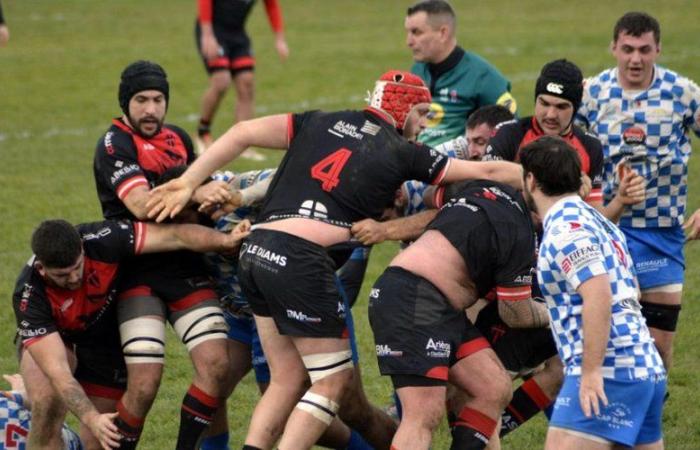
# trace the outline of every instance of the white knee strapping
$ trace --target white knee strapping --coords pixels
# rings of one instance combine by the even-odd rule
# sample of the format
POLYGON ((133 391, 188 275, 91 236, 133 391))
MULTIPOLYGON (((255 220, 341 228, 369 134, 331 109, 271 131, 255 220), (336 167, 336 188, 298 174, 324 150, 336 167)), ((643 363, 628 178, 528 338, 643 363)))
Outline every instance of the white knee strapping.
POLYGON ((339 407, 338 403, 323 396, 309 391, 305 393, 301 400, 297 403, 296 408, 307 412, 327 425, 329 425, 335 417, 339 407))
POLYGON ((217 306, 210 306, 208 307, 196 308, 176 320, 173 327, 177 335, 190 351, 199 344, 206 341, 214 339, 224 339, 227 337, 228 327, 224 318, 222 310, 217 306))
POLYGON ((127 364, 150 363, 164 364, 165 338, 165 324, 161 320, 150 318, 135 318, 124 322, 119 325, 123 353, 127 364))
POLYGON ((319 380, 329 376, 340 371, 353 368, 352 355, 351 349, 339 352, 315 354, 302 357, 305 366, 311 380, 312 384, 319 380))

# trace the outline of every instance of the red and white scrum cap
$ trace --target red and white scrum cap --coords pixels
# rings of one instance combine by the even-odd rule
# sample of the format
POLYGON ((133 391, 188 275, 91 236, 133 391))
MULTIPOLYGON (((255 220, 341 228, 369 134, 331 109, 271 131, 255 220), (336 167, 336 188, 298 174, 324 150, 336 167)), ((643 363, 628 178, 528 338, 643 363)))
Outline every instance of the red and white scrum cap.
POLYGON ((431 103, 431 95, 429 89, 426 87, 421 78, 409 72, 393 70, 385 73, 377 80, 375 87, 369 99, 369 106, 379 109, 389 114, 395 120, 397 129, 403 129, 408 114, 413 107, 419 103, 431 103))

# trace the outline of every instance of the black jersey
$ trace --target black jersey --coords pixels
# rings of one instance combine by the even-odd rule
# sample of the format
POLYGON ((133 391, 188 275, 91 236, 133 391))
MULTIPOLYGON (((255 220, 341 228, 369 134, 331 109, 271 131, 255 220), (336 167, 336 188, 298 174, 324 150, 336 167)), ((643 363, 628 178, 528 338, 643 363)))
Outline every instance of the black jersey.
POLYGON ((151 138, 143 138, 119 119, 114 119, 107 133, 98 141, 94 157, 93 169, 98 196, 102 207, 103 215, 106 219, 136 219, 122 201, 135 186, 153 187, 158 177, 170 168, 191 163, 195 157, 191 140, 185 131, 173 125, 165 124, 159 133, 151 138))
POLYGON ((442 179, 449 159, 431 148, 407 141, 397 131, 395 127, 384 120, 372 108, 361 111, 347 111, 328 113, 316 111, 288 116, 289 148, 272 182, 258 219, 263 222, 293 217, 310 218, 349 228, 355 221, 367 218, 379 218, 386 207, 392 205, 396 191, 404 181, 413 179, 436 184, 442 179))
POLYGON ((47 284, 35 267, 35 256, 31 258, 18 277, 13 295, 13 305, 16 317, 19 335, 25 345, 30 345, 33 341, 53 332, 58 331, 64 339, 70 342, 84 342, 94 339, 97 334, 109 332, 103 325, 115 298, 120 262, 131 256, 140 252, 145 238, 145 225, 140 222, 118 221, 103 221, 78 225, 77 229, 83 242, 84 260, 83 278, 81 287, 75 290, 62 289, 47 284))
POLYGON ((521 195, 514 189, 503 184, 482 180, 459 183, 458 194, 445 196, 446 202, 437 215, 427 228, 438 231, 456 248, 466 263, 470 277, 475 284, 480 297, 485 297, 495 286, 498 299, 515 301, 530 298, 531 294, 530 286, 534 269, 536 250, 536 240, 534 228, 530 218, 530 213, 521 195))
MULTIPOLYGON (((520 149, 545 134, 534 117, 527 117, 502 123, 497 126, 495 135, 490 139, 484 160, 502 160, 518 162, 520 149)), ((568 134, 560 136, 576 150, 580 158, 582 170, 589 176, 592 182, 592 188, 586 201, 602 200, 602 182, 604 157, 600 141, 594 136, 587 133, 579 127, 574 125, 568 134)))

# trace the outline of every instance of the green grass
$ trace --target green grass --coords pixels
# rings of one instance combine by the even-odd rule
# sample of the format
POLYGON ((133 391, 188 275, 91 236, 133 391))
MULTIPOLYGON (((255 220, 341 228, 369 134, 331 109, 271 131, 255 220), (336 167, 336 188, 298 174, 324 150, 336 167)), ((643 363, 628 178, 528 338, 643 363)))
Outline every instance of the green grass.
MULTIPOLYGON (((0 370, 7 373, 17 369, 13 344, 14 320, 10 305, 11 290, 20 267, 29 256, 28 240, 33 227, 44 218, 62 217, 74 222, 97 220, 101 215, 92 177, 92 158, 95 142, 108 126, 110 118, 119 114, 117 90, 119 72, 126 64, 141 57, 158 61, 167 69, 172 88, 168 120, 193 132, 200 97, 207 79, 195 51, 192 27, 196 9, 195 0, 53 0, 3 0, 4 11, 12 34, 9 47, 0 49, 0 295, 6 305, 0 311, 0 370)), ((403 18, 410 1, 386 0, 284 0, 283 7, 291 56, 284 65, 278 62, 262 6, 258 5, 250 16, 249 29, 254 41, 257 61, 257 113, 285 112, 289 110, 359 108, 374 79, 388 68, 409 68, 411 57, 404 44, 403 18)), ((497 2, 453 0, 459 17, 459 42, 490 60, 510 79, 523 116, 531 112, 534 81, 543 63, 564 56, 578 63, 588 76, 614 63, 607 49, 614 21, 628 9, 647 10, 661 20, 663 47, 660 63, 700 81, 700 35, 697 30, 700 14, 696 0, 553 2, 538 0, 509 0, 497 2)), ((700 307, 697 302, 700 283, 695 264, 700 259, 698 243, 687 245, 688 269, 683 311, 676 346, 675 366, 670 378, 671 394, 664 416, 668 449, 700 449, 699 373, 700 369, 700 307)), ((141 449, 172 449, 177 429, 179 404, 190 378, 190 365, 181 345, 170 337, 165 380, 146 427, 141 449)), ((389 382, 378 376, 365 310, 367 290, 398 248, 391 243, 375 249, 359 305, 355 308, 366 388, 372 400, 383 405, 389 398, 389 382)), ((230 402, 233 449, 240 445, 258 391, 249 377, 239 388, 230 402)), ((504 440, 504 448, 520 449, 542 447, 546 423, 540 418, 504 440)), ((219 134, 231 123, 233 98, 228 96, 213 128, 219 134)), ((690 207, 700 207, 698 163, 691 163, 690 207)), ((445 428, 437 434, 434 449, 448 448, 445 428)), ((268 162, 257 167, 275 165, 280 156, 270 151, 268 162)), ((240 171, 255 167, 249 162, 237 162, 232 166, 240 171)))

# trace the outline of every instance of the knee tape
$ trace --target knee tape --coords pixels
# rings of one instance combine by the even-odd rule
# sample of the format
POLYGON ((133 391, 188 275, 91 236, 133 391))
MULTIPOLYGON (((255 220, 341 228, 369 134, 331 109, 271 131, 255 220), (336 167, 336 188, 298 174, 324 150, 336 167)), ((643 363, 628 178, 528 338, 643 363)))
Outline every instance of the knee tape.
POLYGON ((189 351, 201 343, 209 340, 218 339, 226 339, 227 335, 228 329, 222 310, 218 307, 214 306, 205 306, 207 307, 196 308, 188 312, 176 320, 173 327, 177 335, 186 346, 189 351))
POLYGON ((306 392, 305 394, 295 407, 306 412, 328 425, 333 421, 339 408, 338 403, 323 396, 312 392, 306 392))
POLYGON ((161 320, 150 318, 135 318, 124 322, 119 325, 123 353, 127 364, 150 363, 164 364, 165 336, 165 324, 161 320))
POLYGON ((312 384, 335 373, 348 369, 352 369, 354 366, 352 360, 352 354, 351 349, 339 352, 315 354, 302 357, 305 366, 309 375, 312 384))
POLYGON ((647 326, 670 332, 674 332, 677 327, 678 318, 681 310, 681 305, 668 305, 645 302, 640 302, 642 309, 642 313, 646 320, 647 326))

